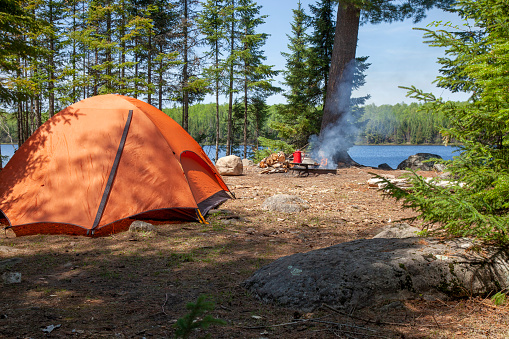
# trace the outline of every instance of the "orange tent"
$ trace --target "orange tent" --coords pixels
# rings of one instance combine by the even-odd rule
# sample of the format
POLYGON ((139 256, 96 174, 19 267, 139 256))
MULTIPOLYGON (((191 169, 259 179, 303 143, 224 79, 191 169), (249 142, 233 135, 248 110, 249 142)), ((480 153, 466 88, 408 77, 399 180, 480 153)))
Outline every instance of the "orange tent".
POLYGON ((133 219, 150 220, 195 220, 203 222, 203 216, 211 209, 230 198, 229 191, 213 164, 196 141, 176 122, 158 109, 142 101, 124 96, 110 94, 85 99, 66 108, 47 121, 23 144, 0 173, 0 210, 16 235, 42 234, 63 234, 99 236, 126 230, 133 219))

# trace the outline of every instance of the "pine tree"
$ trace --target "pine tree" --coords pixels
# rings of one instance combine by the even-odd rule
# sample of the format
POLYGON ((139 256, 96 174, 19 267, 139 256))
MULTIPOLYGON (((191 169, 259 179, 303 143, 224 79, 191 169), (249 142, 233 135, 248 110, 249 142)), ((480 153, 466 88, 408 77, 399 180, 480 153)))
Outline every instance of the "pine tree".
POLYGON ((187 131, 189 124, 189 105, 194 101, 202 99, 206 92, 206 82, 198 78, 199 73, 200 61, 194 50, 199 44, 198 30, 196 26, 197 13, 196 9, 199 2, 196 0, 176 0, 177 11, 180 15, 181 21, 179 27, 179 33, 177 38, 179 49, 179 55, 181 63, 181 68, 179 76, 179 88, 177 93, 177 101, 182 103, 182 127, 187 131))
POLYGON ((228 99, 228 108, 226 146, 226 155, 230 155, 232 150, 233 126, 233 105, 234 107, 233 96, 236 91, 234 86, 238 63, 237 58, 237 53, 239 32, 237 30, 238 19, 236 18, 237 8, 236 0, 226 0, 225 17, 224 25, 228 31, 227 37, 228 47, 228 57, 225 59, 224 66, 227 71, 228 77, 227 91, 228 99))
POLYGON ((300 148, 306 145, 310 136, 319 132, 319 127, 320 115, 318 111, 310 98, 319 90, 317 82, 314 81, 313 71, 309 60, 311 57, 311 51, 307 44, 309 40, 306 30, 310 24, 299 0, 297 9, 293 9, 293 20, 291 24, 291 35, 287 35, 289 41, 288 45, 289 53, 281 53, 286 59, 286 65, 284 73, 284 84, 289 88, 288 92, 283 94, 287 100, 287 105, 281 105, 278 113, 279 119, 271 124, 271 127, 279 132, 279 137, 288 142, 300 148))
POLYGON ((61 1, 50 0, 45 3, 45 8, 43 8, 40 17, 48 23, 48 33, 43 39, 43 43, 46 47, 48 51, 46 61, 43 65, 44 72, 47 73, 47 87, 48 107, 48 114, 50 118, 55 114, 55 110, 59 110, 58 103, 55 102, 55 93, 59 90, 56 87, 57 79, 62 73, 62 65, 64 61, 64 43, 63 39, 65 23, 64 21, 65 9, 66 4, 61 1))
POLYGON ((243 98, 243 144, 244 146, 243 157, 247 159, 248 127, 248 122, 250 98, 251 94, 258 91, 263 92, 267 95, 272 92, 279 90, 271 85, 272 77, 278 73, 272 69, 272 66, 262 64, 266 59, 261 49, 265 43, 268 35, 265 33, 257 33, 256 30, 259 25, 263 24, 266 16, 260 16, 260 7, 253 0, 239 0, 238 8, 239 20, 240 41, 241 47, 237 54, 241 63, 240 68, 243 98))
POLYGON ((426 223, 435 224, 439 229, 456 236, 472 236, 482 240, 504 244, 509 243, 509 138, 509 95, 508 86, 509 62, 507 58, 509 51, 509 8, 505 0, 461 0, 457 3, 459 15, 475 25, 473 29, 457 28, 446 26, 436 31, 425 29, 425 39, 433 46, 445 47, 446 57, 439 59, 442 66, 442 75, 437 78, 437 84, 441 87, 453 90, 469 92, 473 95, 467 103, 448 102, 413 87, 409 88, 409 95, 431 103, 433 111, 445 114, 452 126, 443 132, 446 138, 454 138, 462 144, 462 153, 447 165, 447 169, 455 180, 445 188, 439 187, 433 182, 427 182, 417 175, 413 176, 411 181, 414 186, 413 192, 406 192, 393 186, 389 187, 391 194, 398 199, 402 199, 405 207, 415 209, 426 223))
POLYGON ((22 7, 20 2, 15 0, 3 0, 0 4, 0 70, 3 74, 0 83, 0 103, 9 103, 23 95, 23 93, 15 89, 9 87, 7 77, 16 75, 20 70, 20 62, 21 58, 29 59, 37 56, 42 52, 40 47, 32 45, 29 40, 25 39, 26 35, 31 32, 41 32, 43 28, 42 22, 36 19, 34 15, 25 8, 22 7))
POLYGON ((309 38, 310 50, 311 48, 309 64, 313 66, 310 69, 310 79, 313 79, 313 91, 309 94, 309 98, 315 105, 324 105, 326 94, 326 88, 328 80, 330 64, 334 40, 335 22, 334 14, 335 4, 335 0, 318 0, 315 6, 310 4, 311 16, 310 24, 313 30, 309 38))
POLYGON ((225 4, 223 0, 207 0, 203 5, 198 22, 199 27, 201 31, 205 36, 205 40, 211 49, 206 54, 213 60, 212 65, 205 69, 207 76, 213 84, 216 104, 216 121, 215 142, 216 146, 215 157, 215 161, 218 160, 220 136, 220 129, 219 94, 223 91, 221 81, 222 76, 224 72, 224 65, 221 61, 221 56, 224 50, 224 43, 226 39, 227 32, 224 20, 225 12, 225 4))

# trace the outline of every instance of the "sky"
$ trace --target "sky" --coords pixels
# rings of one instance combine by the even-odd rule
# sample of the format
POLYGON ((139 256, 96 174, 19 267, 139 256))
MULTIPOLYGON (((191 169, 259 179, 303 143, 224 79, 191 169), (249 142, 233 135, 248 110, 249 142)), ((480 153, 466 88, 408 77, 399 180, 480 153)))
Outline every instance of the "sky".
MULTIPOLYGON (((429 46, 423 43, 423 32, 411 29, 415 27, 424 27, 433 21, 441 20, 445 22, 450 21, 456 24, 462 23, 455 15, 438 10, 433 10, 428 12, 427 18, 414 25, 411 20, 389 24, 385 23, 376 25, 366 24, 360 27, 359 32, 357 52, 356 57, 368 56, 368 62, 372 64, 366 73, 366 84, 352 95, 356 97, 370 94, 371 98, 365 103, 379 105, 415 102, 406 96, 406 90, 398 88, 398 86, 414 86, 448 100, 467 100, 467 94, 454 94, 436 87, 432 83, 439 74, 439 66, 436 61, 440 57, 444 55, 443 49, 429 46)), ((297 0, 259 0, 258 4, 262 6, 261 14, 268 15, 265 24, 261 25, 259 31, 270 34, 265 46, 266 58, 266 63, 280 70, 285 68, 285 58, 280 54, 287 51, 288 38, 286 34, 291 34, 290 24, 293 19, 292 9, 297 8, 297 0)), ((267 104, 285 103, 285 98, 280 94, 268 98, 267 104)), ((317 0, 300 0, 306 13, 310 15, 309 4, 315 4, 317 0)), ((282 76, 277 76, 276 81, 278 86, 281 86, 282 76)))

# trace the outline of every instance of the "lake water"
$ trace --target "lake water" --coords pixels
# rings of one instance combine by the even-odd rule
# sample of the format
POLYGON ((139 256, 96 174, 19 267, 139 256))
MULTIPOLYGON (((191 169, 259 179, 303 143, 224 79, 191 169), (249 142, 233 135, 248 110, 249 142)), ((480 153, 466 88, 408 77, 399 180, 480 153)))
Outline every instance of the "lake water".
MULTIPOLYGON (((376 167, 381 164, 386 163, 392 168, 395 169, 399 164, 410 156, 419 153, 428 153, 440 155, 444 160, 452 160, 453 156, 459 154, 454 152, 459 148, 450 146, 432 146, 420 145, 416 146, 388 145, 383 145, 379 146, 354 146, 347 151, 354 161, 362 165, 376 167)), ((215 146, 204 146, 203 148, 211 160, 214 161, 215 153, 215 146)), ((225 150, 220 150, 219 157, 225 156, 225 150)), ((242 152, 237 153, 242 155, 242 152)))
MULTIPOLYGON (((392 168, 396 168, 398 164, 412 155, 419 153, 428 153, 437 154, 447 160, 451 160, 453 156, 459 154, 454 152, 458 148, 450 146, 403 146, 399 145, 395 146, 353 146, 348 152, 354 161, 362 165, 376 167, 382 163, 386 163, 392 168)), ((1 147, 1 152, 3 156, 8 156, 9 159, 12 156, 17 145, 2 144, 1 147)), ((204 146, 203 148, 212 161, 214 161, 215 153, 215 146, 204 146)), ((219 154, 220 157, 225 156, 226 152, 223 148, 219 154)), ((7 160, 3 160, 3 165, 7 164, 7 160)), ((242 152, 237 153, 242 155, 242 152)))
POLYGON ((391 168, 396 169, 399 164, 410 156, 419 153, 428 153, 440 155, 444 160, 452 160, 453 156, 459 155, 457 147, 449 146, 433 146, 419 145, 415 146, 387 145, 382 145, 380 146, 353 146, 348 152, 352 159, 362 165, 376 167, 383 163, 387 163, 391 168))
POLYGON ((17 144, 1 144, 1 145, 2 165, 5 166, 5 165, 12 156, 17 148, 17 144))

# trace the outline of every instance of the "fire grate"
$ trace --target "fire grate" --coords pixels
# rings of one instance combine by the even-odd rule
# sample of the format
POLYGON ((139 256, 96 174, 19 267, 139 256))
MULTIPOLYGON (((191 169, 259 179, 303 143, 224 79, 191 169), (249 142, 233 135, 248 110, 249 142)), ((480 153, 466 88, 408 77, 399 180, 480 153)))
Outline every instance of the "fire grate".
POLYGON ((337 169, 334 169, 320 168, 318 163, 295 163, 293 162, 289 164, 293 166, 289 168, 294 172, 298 172, 297 173, 298 176, 305 177, 309 176, 310 173, 317 174, 337 174, 337 169))

